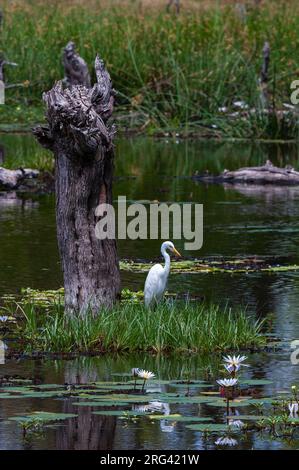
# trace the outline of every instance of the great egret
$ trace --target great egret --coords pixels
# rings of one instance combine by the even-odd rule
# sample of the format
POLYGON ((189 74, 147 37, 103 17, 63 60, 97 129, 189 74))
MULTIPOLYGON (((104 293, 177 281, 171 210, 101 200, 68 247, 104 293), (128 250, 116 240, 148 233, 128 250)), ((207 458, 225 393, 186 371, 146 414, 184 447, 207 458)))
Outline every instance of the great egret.
POLYGON ((162 297, 165 291, 170 270, 170 256, 167 252, 168 249, 175 254, 180 257, 180 253, 175 249, 174 245, 171 241, 167 241, 161 244, 161 253, 164 258, 165 262, 164 268, 161 264, 155 264, 150 270, 148 274, 145 282, 144 293, 144 301, 146 306, 149 307, 158 304, 162 297))

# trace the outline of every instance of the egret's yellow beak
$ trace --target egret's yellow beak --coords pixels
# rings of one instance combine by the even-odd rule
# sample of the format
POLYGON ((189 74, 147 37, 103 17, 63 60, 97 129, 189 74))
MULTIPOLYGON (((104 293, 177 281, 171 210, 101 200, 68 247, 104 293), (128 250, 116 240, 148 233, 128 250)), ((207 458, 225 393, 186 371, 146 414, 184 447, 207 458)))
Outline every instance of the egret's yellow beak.
POLYGON ((177 248, 173 248, 173 251, 176 256, 181 257, 181 254, 175 249, 177 248))

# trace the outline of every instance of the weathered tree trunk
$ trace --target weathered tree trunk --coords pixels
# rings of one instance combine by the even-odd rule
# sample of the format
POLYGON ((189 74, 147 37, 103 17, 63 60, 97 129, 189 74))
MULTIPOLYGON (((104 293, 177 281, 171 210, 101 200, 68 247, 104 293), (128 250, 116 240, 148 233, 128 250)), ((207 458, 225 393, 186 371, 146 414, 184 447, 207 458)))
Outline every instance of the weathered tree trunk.
POLYGON ((107 127, 107 121, 113 111, 114 91, 111 86, 111 81, 102 61, 97 57, 95 63, 97 82, 91 90, 77 84, 64 90, 60 81, 43 97, 47 107, 46 117, 49 126, 37 126, 33 131, 39 141, 43 146, 52 150, 55 156, 56 168, 56 213, 58 242, 64 275, 65 299, 65 310, 70 313, 85 313, 89 307, 96 315, 102 307, 110 307, 120 294, 120 279, 115 240, 99 240, 94 233, 97 220, 95 210, 99 203, 112 203, 112 184, 114 151, 112 142, 114 127, 107 127))
POLYGON ((169 11, 171 6, 174 5, 176 9, 176 13, 179 14, 180 12, 180 0, 168 0, 167 6, 166 7, 167 11, 169 11))
POLYGON ((63 59, 62 59, 65 71, 64 85, 69 86, 75 85, 83 85, 90 89, 91 83, 90 76, 87 64, 86 63, 83 58, 80 57, 75 48, 75 44, 73 42, 69 42, 66 46, 63 53, 63 59))
POLYGON ((269 75, 270 53, 270 47, 268 42, 265 42, 263 49, 263 59, 260 76, 261 99, 261 100, 263 108, 267 108, 269 105, 269 100, 268 85, 269 75))

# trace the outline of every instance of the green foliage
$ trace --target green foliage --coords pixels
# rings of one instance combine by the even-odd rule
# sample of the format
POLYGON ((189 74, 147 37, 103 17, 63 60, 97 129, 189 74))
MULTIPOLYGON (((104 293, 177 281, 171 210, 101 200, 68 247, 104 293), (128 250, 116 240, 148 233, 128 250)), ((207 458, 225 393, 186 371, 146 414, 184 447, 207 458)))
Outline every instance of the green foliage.
POLYGON ((73 8, 58 4, 48 4, 46 10, 41 2, 34 5, 13 4, 4 9, 5 24, 1 34, 6 56, 18 63, 18 67, 10 67, 7 71, 8 82, 19 85, 6 91, 6 104, 0 111, 0 123, 35 122, 41 119, 40 105, 42 93, 51 88, 56 80, 63 77, 61 54, 63 48, 70 39, 77 44, 79 53, 87 60, 90 70, 97 51, 105 59, 118 95, 117 99, 118 111, 132 116, 124 119, 126 125, 134 119, 133 126, 145 129, 150 133, 160 128, 169 131, 179 128, 183 131, 195 131, 201 135, 224 136, 239 138, 249 137, 281 139, 296 138, 298 133, 297 116, 291 113, 286 114, 280 113, 283 102, 289 102, 290 82, 297 78, 297 59, 298 39, 295 34, 299 26, 299 14, 296 1, 287 3, 292 14, 286 14, 284 2, 273 2, 247 11, 245 22, 241 20, 233 6, 222 9, 214 7, 196 10, 191 15, 184 8, 179 16, 166 15, 164 9, 159 12, 147 11, 145 15, 130 4, 118 9, 111 7, 90 9, 82 3, 73 8), (280 112, 270 114, 263 113, 261 108, 260 89, 258 83, 261 64, 261 52, 265 39, 270 40, 271 55, 269 89, 271 101, 280 112), (235 115, 236 110, 233 104, 235 100, 244 100, 255 112, 241 112, 235 115), (218 109, 225 106, 228 112, 223 113, 218 109))
POLYGON ((261 321, 255 321, 243 311, 232 311, 228 309, 221 310, 219 306, 180 302, 164 302, 154 310, 148 310, 141 304, 130 303, 118 305, 112 310, 103 310, 96 318, 87 312, 84 316, 70 317, 64 315, 63 308, 57 304, 48 309, 46 317, 32 302, 22 306, 22 311, 24 316, 23 335, 31 350, 59 352, 81 352, 85 353, 114 351, 149 351, 160 352, 177 351, 210 352, 261 346, 265 345, 265 339, 261 334, 261 321))

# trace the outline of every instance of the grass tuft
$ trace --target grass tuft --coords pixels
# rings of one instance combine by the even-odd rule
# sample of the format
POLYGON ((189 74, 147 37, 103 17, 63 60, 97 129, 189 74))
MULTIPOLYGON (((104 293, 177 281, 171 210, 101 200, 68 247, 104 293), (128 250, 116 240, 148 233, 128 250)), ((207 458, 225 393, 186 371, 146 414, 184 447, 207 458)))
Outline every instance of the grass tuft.
POLYGON ((130 304, 120 305, 109 311, 102 311, 96 318, 88 313, 84 316, 68 318, 60 305, 53 306, 50 312, 43 316, 39 309, 32 304, 27 304, 22 307, 24 320, 23 329, 23 335, 30 350, 47 352, 66 353, 76 352, 87 353, 151 351, 156 353, 178 351, 206 352, 234 350, 265 346, 265 339, 261 333, 262 322, 254 320, 241 310, 234 312, 228 308, 224 309, 214 305, 195 304, 176 301, 163 303, 153 311, 149 311, 141 304, 130 304))

